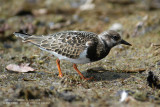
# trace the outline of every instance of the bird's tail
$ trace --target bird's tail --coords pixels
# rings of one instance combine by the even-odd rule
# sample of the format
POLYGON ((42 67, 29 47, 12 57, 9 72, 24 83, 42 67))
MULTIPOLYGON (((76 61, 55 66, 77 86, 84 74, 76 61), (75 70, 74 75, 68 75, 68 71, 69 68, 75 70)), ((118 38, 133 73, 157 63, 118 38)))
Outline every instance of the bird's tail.
POLYGON ((19 32, 14 32, 16 33, 12 33, 17 37, 20 37, 23 41, 24 42, 30 42, 34 44, 35 45, 39 46, 41 43, 45 38, 45 36, 37 36, 23 33, 19 32))
POLYGON ((14 32, 13 34, 17 37, 19 37, 24 41, 26 41, 31 35, 19 32, 14 32))
POLYGON ((40 36, 31 35, 19 32, 14 32, 16 33, 12 33, 17 37, 20 37, 23 41, 24 42, 29 42, 39 47, 40 49, 45 50, 49 49, 51 48, 46 46, 50 46, 50 42, 53 42, 51 41, 47 41, 43 47, 43 43, 42 42, 47 40, 48 36, 42 36, 44 35, 40 36))

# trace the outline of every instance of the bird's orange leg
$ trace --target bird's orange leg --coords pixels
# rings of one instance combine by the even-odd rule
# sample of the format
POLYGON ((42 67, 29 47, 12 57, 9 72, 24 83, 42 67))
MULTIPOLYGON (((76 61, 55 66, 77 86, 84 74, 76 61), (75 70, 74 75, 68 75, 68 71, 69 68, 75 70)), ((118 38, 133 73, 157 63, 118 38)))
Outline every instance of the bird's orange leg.
POLYGON ((61 71, 60 64, 60 60, 58 59, 57 58, 56 62, 58 69, 59 73, 58 77, 62 78, 63 76, 62 72, 61 71))
POLYGON ((73 68, 77 71, 81 78, 85 80, 89 80, 93 79, 93 77, 89 78, 85 78, 81 72, 79 71, 76 64, 73 64, 73 68))

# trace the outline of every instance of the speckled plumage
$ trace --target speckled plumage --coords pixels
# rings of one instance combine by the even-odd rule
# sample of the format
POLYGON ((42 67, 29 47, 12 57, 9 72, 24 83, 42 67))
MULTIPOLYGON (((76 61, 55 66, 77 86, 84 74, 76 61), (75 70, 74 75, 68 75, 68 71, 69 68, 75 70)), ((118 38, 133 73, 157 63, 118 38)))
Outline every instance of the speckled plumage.
POLYGON ((95 42, 97 42, 97 39, 95 38, 96 34, 89 32, 79 31, 81 32, 71 31, 65 31, 67 32, 62 32, 56 33, 52 35, 46 36, 44 36, 44 38, 41 42, 40 47, 47 49, 45 50, 53 51, 63 56, 67 56, 66 57, 75 59, 79 57, 80 53, 82 53, 87 46, 86 47, 86 42, 90 41, 95 42))
POLYGON ((77 59, 82 52, 88 47, 92 45, 93 46, 98 43, 97 35, 96 34, 91 32, 78 31, 66 31, 64 32, 59 32, 51 35, 45 36, 28 36, 23 39, 26 42, 30 42, 34 44, 42 49, 49 51, 51 51, 56 52, 56 53, 69 58, 77 59), (89 46, 86 46, 87 45, 89 46))
MULTIPOLYGON (((113 37, 115 36, 117 40, 120 39, 120 35, 116 32, 111 30, 111 31, 104 32, 98 35, 94 33, 90 32, 80 31, 67 31, 59 32, 57 33, 44 36, 30 36, 27 34, 18 33, 14 33, 15 35, 20 37, 26 42, 30 42, 34 44, 43 50, 50 52, 55 55, 56 53, 57 57, 59 57, 58 55, 64 56, 65 58, 60 57, 62 58, 59 59, 68 59, 66 60, 74 59, 78 59, 83 51, 86 50, 86 58, 89 58, 90 61, 84 61, 85 64, 86 63, 96 61, 101 59, 108 55, 108 54, 110 50, 113 46, 110 46, 107 42, 100 38, 102 34, 102 37, 104 36, 103 35, 107 35, 108 38, 104 38, 107 40, 112 39, 112 35, 113 37)), ((83 63, 83 60, 79 62, 77 62, 78 63, 83 63)), ((76 62, 74 61, 72 61, 70 62, 76 63, 76 62)))

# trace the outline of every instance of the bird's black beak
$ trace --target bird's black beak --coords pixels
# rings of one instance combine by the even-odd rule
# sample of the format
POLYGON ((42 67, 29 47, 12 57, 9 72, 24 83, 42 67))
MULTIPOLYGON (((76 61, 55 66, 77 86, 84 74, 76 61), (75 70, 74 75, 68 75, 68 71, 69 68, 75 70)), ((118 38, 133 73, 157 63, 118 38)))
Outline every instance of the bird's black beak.
POLYGON ((124 40, 120 40, 122 41, 119 43, 126 45, 133 46, 131 44, 124 40))

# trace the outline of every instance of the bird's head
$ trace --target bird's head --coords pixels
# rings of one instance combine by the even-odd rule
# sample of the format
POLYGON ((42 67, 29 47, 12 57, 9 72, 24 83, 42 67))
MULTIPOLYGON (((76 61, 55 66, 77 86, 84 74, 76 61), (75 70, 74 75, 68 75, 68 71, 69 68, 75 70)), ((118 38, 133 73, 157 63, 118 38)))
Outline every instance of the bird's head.
POLYGON ((98 35, 101 40, 106 43, 109 47, 113 47, 119 44, 122 44, 132 46, 131 44, 126 41, 122 39, 119 33, 113 30, 108 30, 110 31, 106 31, 98 35))

